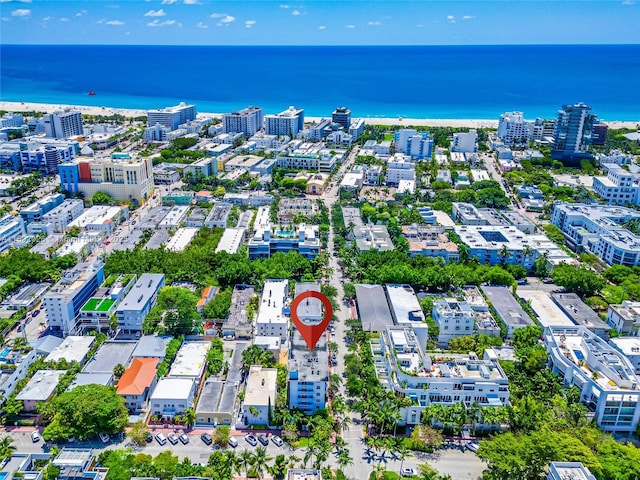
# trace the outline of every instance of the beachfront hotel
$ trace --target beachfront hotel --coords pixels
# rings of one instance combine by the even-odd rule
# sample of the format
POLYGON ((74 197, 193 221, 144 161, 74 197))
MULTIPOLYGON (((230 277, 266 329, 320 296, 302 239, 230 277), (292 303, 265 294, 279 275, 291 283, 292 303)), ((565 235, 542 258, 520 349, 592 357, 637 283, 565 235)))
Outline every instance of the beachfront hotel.
POLYGON ((555 124, 551 154, 554 159, 567 160, 586 158, 590 156, 586 151, 591 142, 594 123, 596 118, 595 114, 589 113, 591 109, 590 106, 580 102, 572 105, 565 105, 559 110, 555 124))
POLYGON ((59 139, 64 139, 75 136, 82 136, 84 133, 81 112, 67 109, 66 110, 44 115, 43 117, 46 136, 59 139))
POLYGON ((297 109, 291 105, 288 109, 278 114, 265 116, 265 133, 268 135, 278 135, 276 136, 286 135, 294 137, 298 134, 298 132, 304 129, 304 109, 297 109))
POLYGON ((147 120, 148 127, 152 127, 158 124, 175 131, 180 125, 196 118, 196 109, 195 105, 183 103, 182 101, 179 105, 171 107, 166 107, 161 109, 149 110, 147 112, 147 120))
POLYGON ((249 106, 247 108, 222 115, 222 120, 224 133, 243 133, 248 138, 255 134, 263 128, 264 116, 263 109, 259 107, 249 106))
POLYGON ((154 187, 152 159, 148 157, 137 157, 127 153, 113 153, 110 157, 101 159, 82 157, 71 162, 58 165, 61 189, 71 194, 83 193, 86 198, 90 198, 97 192, 105 192, 114 199, 125 202, 129 201, 140 204, 144 203, 151 195, 154 187))

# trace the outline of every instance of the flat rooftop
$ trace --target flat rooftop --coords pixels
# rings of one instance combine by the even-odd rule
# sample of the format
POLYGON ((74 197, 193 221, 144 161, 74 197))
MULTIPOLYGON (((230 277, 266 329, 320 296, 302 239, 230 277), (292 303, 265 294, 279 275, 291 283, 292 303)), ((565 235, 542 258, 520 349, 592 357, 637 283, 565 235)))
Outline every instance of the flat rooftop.
POLYGON ((178 252, 182 252, 191 242, 195 238, 199 231, 199 228, 191 227, 184 227, 177 230, 174 235, 166 245, 166 249, 170 251, 178 252))
POLYGON ((363 330, 373 332, 378 332, 385 331, 388 326, 393 325, 393 319, 383 287, 380 285, 373 285, 355 284, 358 313, 362 323, 363 330))
POLYGON ((67 336, 60 345, 53 350, 45 359, 46 362, 57 361, 64 359, 70 362, 74 361, 80 363, 82 363, 95 339, 95 336, 67 336))
POLYGON ((562 311, 552 300, 547 292, 542 291, 518 288, 517 293, 520 297, 529 302, 536 315, 539 322, 543 327, 556 325, 573 326, 576 324, 570 318, 565 315, 562 311))
POLYGON ((238 386, 237 382, 228 382, 208 379, 203 386, 196 409, 197 412, 218 412, 233 415, 238 386))
POLYGON ((95 373, 100 372, 112 373, 115 366, 121 364, 126 367, 128 364, 137 342, 133 341, 107 341, 99 348, 96 354, 83 368, 83 372, 95 373))
MULTIPOLYGON (((313 320, 319 321, 322 317, 322 304, 320 300, 315 298, 307 298, 300 303, 297 309, 297 313, 300 319, 309 324, 313 324, 313 320), (310 322, 305 321, 310 319, 310 322)), ((305 292, 310 291, 320 292, 320 285, 316 283, 297 283, 295 287, 295 294, 294 298, 305 292)))
POLYGON ((597 313, 587 305, 574 293, 551 293, 551 298, 560 308, 575 324, 584 326, 588 328, 608 331, 612 329, 607 323, 603 321, 597 313))
POLYGON ((220 253, 218 252, 224 251, 230 254, 234 254, 237 253, 244 241, 245 235, 245 228, 226 228, 216 248, 215 253, 220 253))
POLYGON ((132 354, 133 358, 139 357, 146 358, 159 358, 161 359, 165 357, 166 348, 171 338, 172 337, 165 337, 153 335, 144 335, 140 337, 132 354))
POLYGON ((169 377, 189 377, 200 378, 206 362, 206 355, 210 347, 210 342, 189 341, 183 343, 177 353, 169 373, 169 377))
POLYGON ((123 209, 119 206, 108 206, 98 205, 90 208, 77 218, 69 223, 68 227, 77 226, 81 228, 94 225, 103 225, 111 222, 113 218, 119 215, 123 209))
POLYGON ((395 319, 398 324, 410 322, 423 322, 425 317, 414 291, 410 285, 388 284, 385 286, 391 309, 395 319))
POLYGON ((245 391, 244 404, 251 406, 266 406, 275 404, 276 394, 277 368, 264 368, 258 364, 250 367, 245 391))
POLYGON ((288 317, 283 314, 284 302, 286 301, 288 286, 288 280, 266 280, 264 286, 257 317, 257 323, 288 323, 288 317))
POLYGON ((116 312, 125 311, 141 311, 149 300, 156 292, 160 283, 164 282, 164 274, 157 274, 145 273, 140 276, 135 284, 119 305, 116 312))
POLYGON ((327 341, 326 335, 321 336, 313 350, 309 350, 309 348, 297 329, 293 329, 291 336, 288 367, 289 371, 290 379, 294 379, 295 374, 298 381, 313 382, 328 381, 329 369, 328 364, 327 341))
POLYGON ((481 286, 482 290, 494 307, 496 311, 504 323, 513 327, 520 327, 535 324, 511 294, 507 287, 503 287, 481 286))

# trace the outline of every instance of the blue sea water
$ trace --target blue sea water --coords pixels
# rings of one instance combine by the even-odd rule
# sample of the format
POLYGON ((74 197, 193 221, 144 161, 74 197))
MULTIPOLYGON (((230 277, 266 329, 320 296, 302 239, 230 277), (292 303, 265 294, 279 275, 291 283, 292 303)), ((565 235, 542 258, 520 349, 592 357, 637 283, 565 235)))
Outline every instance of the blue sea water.
POLYGON ((276 113, 292 105, 303 108, 308 116, 328 116, 337 105, 351 108, 354 117, 377 117, 495 119, 504 111, 522 110, 527 118, 552 118, 562 104, 584 101, 603 120, 640 120, 640 45, 581 46, 451 46, 337 47, 214 47, 182 46, 51 46, 0 45, 0 100, 70 104, 146 109, 163 107, 182 101, 194 103, 202 112, 225 112, 251 105, 263 106, 265 113, 276 113), (96 96, 87 96, 89 90, 96 91, 96 96))

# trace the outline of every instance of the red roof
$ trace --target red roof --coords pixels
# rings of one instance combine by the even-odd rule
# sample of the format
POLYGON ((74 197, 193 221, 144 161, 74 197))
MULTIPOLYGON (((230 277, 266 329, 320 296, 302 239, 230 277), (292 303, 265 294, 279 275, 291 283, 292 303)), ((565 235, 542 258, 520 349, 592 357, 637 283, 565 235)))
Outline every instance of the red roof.
POLYGON ((117 393, 120 395, 139 395, 152 385, 157 372, 157 366, 159 362, 159 358, 135 358, 129 367, 121 377, 117 387, 117 393))

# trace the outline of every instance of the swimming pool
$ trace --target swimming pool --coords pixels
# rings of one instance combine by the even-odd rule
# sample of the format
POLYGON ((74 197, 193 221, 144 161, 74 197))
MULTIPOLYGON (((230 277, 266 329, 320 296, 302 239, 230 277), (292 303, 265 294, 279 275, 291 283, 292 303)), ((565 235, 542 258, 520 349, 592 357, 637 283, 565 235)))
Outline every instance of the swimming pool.
MULTIPOLYGON (((4 359, 10 352, 11 350, 9 347, 5 347, 0 353, 0 359, 4 359)), ((3 480, 3 477, 0 477, 0 480, 3 480)), ((0 472, 0 474, 3 473, 7 473, 5 472, 0 472)))

